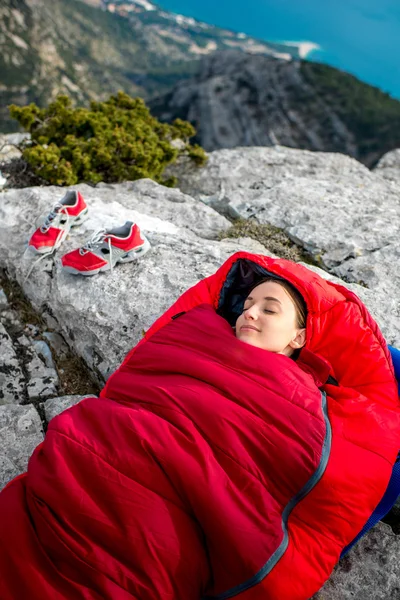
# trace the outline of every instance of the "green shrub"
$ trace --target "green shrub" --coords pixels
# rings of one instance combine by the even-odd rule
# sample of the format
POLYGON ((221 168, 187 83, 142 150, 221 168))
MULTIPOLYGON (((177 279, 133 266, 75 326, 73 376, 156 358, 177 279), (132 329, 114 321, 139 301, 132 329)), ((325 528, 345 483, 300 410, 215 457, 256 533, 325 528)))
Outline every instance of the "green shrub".
POLYGON ((9 106, 10 113, 31 135, 31 142, 23 146, 23 156, 32 167, 36 174, 54 185, 73 185, 81 181, 96 183, 100 181, 113 182, 150 178, 165 185, 174 185, 177 181, 173 178, 163 179, 164 169, 181 155, 187 155, 198 165, 203 165, 207 159, 204 151, 200 146, 190 144, 189 139, 195 135, 195 130, 190 123, 177 119, 171 125, 159 122, 150 112, 142 98, 133 98, 121 92, 104 102, 91 102, 90 108, 74 108, 68 96, 60 96, 44 110, 33 104, 22 107, 14 105, 9 106), (174 144, 172 140, 181 140, 174 144))

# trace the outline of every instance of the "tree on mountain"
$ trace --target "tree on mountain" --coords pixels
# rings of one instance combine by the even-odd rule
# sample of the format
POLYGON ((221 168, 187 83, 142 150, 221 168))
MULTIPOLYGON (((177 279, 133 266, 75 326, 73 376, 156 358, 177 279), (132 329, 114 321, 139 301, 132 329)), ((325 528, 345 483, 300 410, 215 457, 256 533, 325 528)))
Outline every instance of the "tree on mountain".
POLYGON ((79 182, 117 182, 142 178, 150 178, 164 185, 172 186, 177 182, 174 177, 165 178, 163 174, 166 167, 180 156, 187 156, 198 165, 204 164, 207 159, 205 152, 200 146, 190 144, 189 139, 197 133, 190 123, 177 118, 172 124, 162 123, 152 115, 142 98, 133 98, 122 91, 103 102, 92 101, 89 108, 74 108, 69 96, 61 95, 46 108, 42 109, 34 104, 22 107, 14 105, 9 106, 10 113, 31 135, 31 140, 23 145, 23 156, 37 175, 54 185, 73 185, 79 182))

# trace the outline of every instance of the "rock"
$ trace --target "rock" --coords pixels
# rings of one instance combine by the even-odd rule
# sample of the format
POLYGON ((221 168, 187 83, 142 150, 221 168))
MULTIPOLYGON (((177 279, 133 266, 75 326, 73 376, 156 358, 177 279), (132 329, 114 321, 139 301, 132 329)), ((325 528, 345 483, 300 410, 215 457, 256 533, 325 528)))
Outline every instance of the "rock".
POLYGON ((0 163, 7 162, 15 158, 19 158, 21 156, 21 152, 17 146, 23 141, 30 138, 30 134, 22 133, 15 133, 13 134, 0 134, 0 163))
POLYGON ((42 441, 43 437, 41 422, 38 414, 33 406, 20 406, 11 404, 6 406, 0 406, 0 490, 10 480, 17 475, 26 470, 29 458, 37 445, 42 441))
POLYGON ((17 330, 21 331, 23 327, 19 317, 18 313, 10 307, 1 310, 1 321, 7 324, 7 326, 10 330, 17 331, 17 330))
POLYGON ((393 181, 400 184, 400 149, 395 149, 385 154, 379 161, 374 170, 375 173, 390 181, 393 181))
POLYGON ((398 600, 400 596, 400 536, 396 536, 388 525, 379 523, 365 536, 355 546, 340 562, 332 576, 319 593, 314 596, 314 600, 398 600))
POLYGON ((69 348, 64 339, 61 335, 55 332, 50 332, 46 331, 41 335, 49 342, 50 346, 57 356, 61 358, 65 358, 69 353, 69 348))
MULTIPOLYGON (((376 181, 376 175, 353 158, 337 153, 314 152, 294 149, 281 146, 276 146, 268 148, 260 147, 225 149, 210 153, 208 161, 203 168, 195 168, 187 161, 180 160, 177 164, 169 168, 169 172, 174 173, 179 177, 179 189, 195 198, 202 194, 207 196, 231 194, 233 191, 248 190, 252 199, 271 189, 282 180, 308 179, 311 184, 315 180, 335 184, 340 187, 349 184, 351 190, 354 179, 354 189, 362 189, 367 185, 376 181)), ((378 178, 379 182, 385 187, 384 183, 378 178)), ((231 202, 234 200, 228 196, 231 202)))
POLYGON ((59 379, 53 361, 50 350, 46 343, 40 339, 29 343, 27 351, 29 358, 25 365, 29 378, 27 384, 27 393, 30 401, 45 399, 57 395, 57 389, 59 385, 59 379))
POLYGON ((68 408, 76 404, 88 396, 72 395, 65 396, 57 397, 46 400, 46 401, 43 405, 46 421, 48 422, 54 417, 62 412, 68 408))
POLYGON ((25 378, 20 367, 18 359, 11 339, 1 322, 0 325, 0 405, 21 402, 25 399, 25 378))
POLYGON ((0 289, 0 312, 10 307, 9 306, 9 305, 7 297, 3 289, 1 287, 0 289))
POLYGON ((31 343, 36 353, 43 361, 45 365, 48 369, 55 369, 55 367, 52 356, 51 351, 48 345, 42 340, 36 340, 31 343))
MULTIPOLYGON (((149 103, 152 113, 163 121, 172 122, 176 117, 191 121, 197 132, 195 140, 209 152, 224 148, 267 146, 279 145, 317 151, 344 153, 359 159, 369 166, 375 164, 379 157, 392 148, 399 136, 395 133, 398 126, 393 111, 390 115, 382 108, 375 116, 371 110, 368 130, 360 126, 357 116, 350 117, 340 104, 338 94, 324 85, 319 66, 309 61, 283 61, 258 54, 242 53, 233 50, 211 54, 203 58, 197 74, 189 79, 182 79, 164 95, 152 99, 149 103), (373 138, 375 144, 367 143, 373 138)), ((357 94, 360 99, 359 113, 363 113, 367 100, 363 102, 364 95, 361 82, 355 82, 348 74, 337 72, 335 81, 337 88, 342 87, 352 95, 358 86, 357 94)))
MULTIPOLYGON (((133 219, 140 213, 149 217, 155 217, 173 224, 177 227, 190 230, 202 238, 214 239, 218 232, 230 226, 229 222, 213 210, 200 208, 198 202, 191 197, 183 193, 179 190, 162 186, 149 179, 142 179, 132 182, 127 182, 119 184, 99 184, 95 189, 84 186, 78 186, 90 201, 91 197, 96 198, 98 205, 97 211, 101 220, 98 221, 100 227, 111 224, 118 224, 129 218, 125 216, 131 209, 133 212, 133 219)), ((91 214, 93 224, 96 215, 91 214)), ((160 231, 167 231, 161 227, 160 231)))
MULTIPOLYGON (((259 243, 248 239, 215 241, 217 232, 230 227, 230 222, 210 208, 179 191, 161 186, 149 180, 141 180, 136 182, 117 185, 103 185, 99 187, 79 186, 89 206, 89 219, 81 226, 71 231, 70 237, 63 245, 55 260, 47 257, 39 262, 24 255, 25 243, 31 231, 30 222, 21 221, 20 214, 28 204, 33 219, 62 197, 65 191, 55 187, 37 188, 3 192, 0 204, 0 237, 1 263, 23 286, 24 291, 37 310, 54 325, 68 342, 96 373, 100 380, 104 380, 120 363, 127 352, 141 337, 143 332, 187 288, 217 269, 226 258, 239 249, 266 254, 266 249, 259 243), (58 256, 84 243, 92 233, 101 228, 122 224, 127 220, 137 221, 152 245, 151 251, 138 262, 119 266, 110 273, 104 273, 91 278, 75 277, 62 271, 58 256), (30 276, 25 278, 33 265, 30 276)), ((46 390, 47 395, 56 396, 55 390, 46 390)), ((36 387, 31 393, 39 393, 36 387)))
POLYGON ((400 287, 398 222, 400 218, 399 186, 387 181, 355 160, 344 155, 303 151, 280 147, 267 148, 238 148, 230 150, 221 150, 211 153, 207 165, 202 169, 187 169, 183 163, 173 170, 180 178, 180 189, 206 202, 225 214, 229 211, 245 218, 252 218, 261 223, 268 223, 281 228, 295 241, 309 252, 322 265, 346 281, 360 284, 373 290, 384 303, 381 308, 374 302, 377 312, 371 310, 380 323, 387 318, 386 311, 392 316, 390 340, 400 345, 400 328, 398 322, 400 307, 397 291, 400 287))
POLYGON ((16 133, 3 134, 3 137, 8 143, 19 146, 21 143, 31 139, 31 134, 26 132, 14 132, 16 133))
POLYGON ((39 333, 38 327, 26 325, 24 330, 18 315, 15 310, 8 308, 1 311, 0 334, 0 404, 15 403, 21 403, 27 401, 33 401, 57 395, 57 389, 59 385, 58 376, 52 357, 50 349, 46 343, 42 340, 33 339, 24 335, 23 330, 33 337, 39 333), (7 327, 12 333, 12 337, 8 334, 7 327))

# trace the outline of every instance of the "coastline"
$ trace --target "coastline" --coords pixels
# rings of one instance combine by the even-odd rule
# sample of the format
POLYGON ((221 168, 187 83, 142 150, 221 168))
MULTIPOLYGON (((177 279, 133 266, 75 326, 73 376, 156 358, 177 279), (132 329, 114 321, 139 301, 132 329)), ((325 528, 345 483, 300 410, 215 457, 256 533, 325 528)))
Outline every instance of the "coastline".
POLYGON ((298 47, 298 51, 300 59, 307 59, 312 52, 323 50, 319 44, 313 42, 305 41, 297 42, 283 41, 279 43, 287 46, 298 47))

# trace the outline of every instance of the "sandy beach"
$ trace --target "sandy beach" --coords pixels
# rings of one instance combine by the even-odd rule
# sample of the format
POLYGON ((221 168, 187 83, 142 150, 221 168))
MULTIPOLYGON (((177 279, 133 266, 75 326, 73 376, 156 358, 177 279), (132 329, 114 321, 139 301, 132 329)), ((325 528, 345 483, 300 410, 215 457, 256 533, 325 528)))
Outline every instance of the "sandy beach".
POLYGON ((302 42, 293 42, 285 41, 281 43, 284 44, 288 46, 293 46, 298 47, 299 55, 300 58, 305 59, 312 51, 317 50, 321 50, 321 46, 315 43, 306 41, 302 42))

